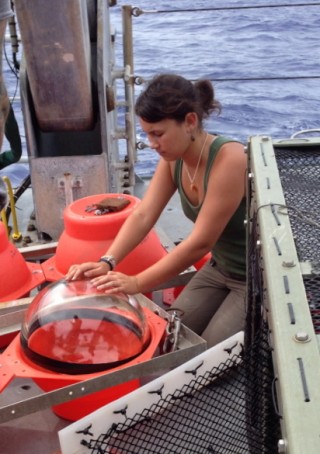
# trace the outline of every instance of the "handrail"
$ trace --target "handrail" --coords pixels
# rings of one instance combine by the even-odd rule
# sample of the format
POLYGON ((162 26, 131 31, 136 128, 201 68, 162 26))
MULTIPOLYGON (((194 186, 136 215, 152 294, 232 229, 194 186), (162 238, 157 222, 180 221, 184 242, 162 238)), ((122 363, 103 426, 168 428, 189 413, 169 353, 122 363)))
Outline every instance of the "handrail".
POLYGON ((314 129, 308 129, 299 131, 293 134, 292 134, 290 138, 292 139, 297 137, 298 135, 310 133, 319 132, 320 134, 320 129, 318 128, 314 129))
POLYGON ((124 71, 124 77, 126 108, 125 122, 126 124, 126 133, 127 153, 128 163, 127 161, 129 176, 129 186, 135 186, 135 180, 134 165, 137 158, 136 145, 136 133, 134 107, 134 73, 133 50, 132 16, 132 7, 128 5, 122 7, 123 33, 123 49, 124 71))
MULTIPOLYGON (((10 179, 6 176, 1 177, 6 184, 9 198, 9 200, 12 216, 13 232, 11 236, 14 241, 18 241, 22 238, 22 233, 19 231, 17 218, 16 211, 14 195, 10 179)), ((9 238, 9 231, 8 222, 5 209, 1 210, 1 215, 2 221, 6 229, 9 238)))

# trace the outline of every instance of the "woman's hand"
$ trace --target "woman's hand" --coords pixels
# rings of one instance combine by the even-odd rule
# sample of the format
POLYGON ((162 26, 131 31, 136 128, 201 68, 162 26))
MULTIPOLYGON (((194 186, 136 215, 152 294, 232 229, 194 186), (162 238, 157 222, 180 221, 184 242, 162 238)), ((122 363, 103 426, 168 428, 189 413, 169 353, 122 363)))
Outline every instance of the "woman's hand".
POLYGON ((98 290, 102 290, 107 294, 122 292, 128 294, 135 294, 139 292, 138 280, 136 276, 129 276, 120 272, 110 271, 105 275, 97 277, 91 280, 91 282, 98 290))
POLYGON ((77 264, 71 266, 68 271, 65 277, 66 280, 75 280, 79 279, 83 277, 90 278, 107 274, 110 270, 110 266, 104 262, 87 262, 79 265, 77 264))

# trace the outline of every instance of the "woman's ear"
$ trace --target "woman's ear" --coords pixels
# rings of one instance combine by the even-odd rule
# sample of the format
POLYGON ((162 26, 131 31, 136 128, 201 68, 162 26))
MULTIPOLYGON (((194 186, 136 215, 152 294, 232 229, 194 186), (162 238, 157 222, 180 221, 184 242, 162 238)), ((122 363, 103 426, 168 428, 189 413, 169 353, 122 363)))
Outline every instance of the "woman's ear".
POLYGON ((186 125, 192 129, 193 130, 195 130, 198 126, 198 117, 196 113, 194 112, 190 112, 186 114, 185 119, 186 125))

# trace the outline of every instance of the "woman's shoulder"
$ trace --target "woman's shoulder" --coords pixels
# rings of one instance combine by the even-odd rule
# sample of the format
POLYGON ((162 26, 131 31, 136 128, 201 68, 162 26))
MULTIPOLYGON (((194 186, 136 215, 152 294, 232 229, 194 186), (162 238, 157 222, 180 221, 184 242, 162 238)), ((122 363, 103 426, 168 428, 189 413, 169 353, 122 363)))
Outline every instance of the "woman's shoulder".
POLYGON ((226 167, 230 168, 230 166, 235 167, 243 168, 247 166, 247 157, 243 143, 237 140, 230 138, 222 136, 217 136, 211 145, 208 162, 208 170, 222 171, 226 167), (215 164, 213 167, 213 162, 215 164))
POLYGON ((243 148, 244 148, 244 145, 238 140, 227 136, 217 135, 213 135, 214 138, 211 144, 211 149, 219 149, 223 146, 227 144, 229 144, 232 146, 237 144, 243 148))
POLYGON ((228 154, 232 152, 233 153, 238 153, 242 155, 246 154, 245 153, 245 147, 243 143, 236 139, 231 138, 224 136, 217 136, 213 142, 212 143, 210 149, 210 154, 212 158, 216 156, 217 154, 222 155, 228 154))

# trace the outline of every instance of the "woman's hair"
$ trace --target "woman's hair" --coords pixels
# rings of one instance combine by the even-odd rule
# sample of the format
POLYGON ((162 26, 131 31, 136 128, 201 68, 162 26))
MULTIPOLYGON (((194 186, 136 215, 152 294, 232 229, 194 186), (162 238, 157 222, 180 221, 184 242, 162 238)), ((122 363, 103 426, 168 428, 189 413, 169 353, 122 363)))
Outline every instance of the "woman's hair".
POLYGON ((208 80, 200 80, 193 83, 181 76, 173 74, 162 74, 154 77, 148 84, 147 88, 138 96, 135 106, 136 115, 148 122, 153 123, 166 119, 173 119, 179 122, 184 122, 187 113, 194 112, 198 115, 200 127, 202 124, 202 120, 210 116, 213 111, 220 113, 221 107, 220 103, 214 98, 214 89, 212 83, 208 80))

